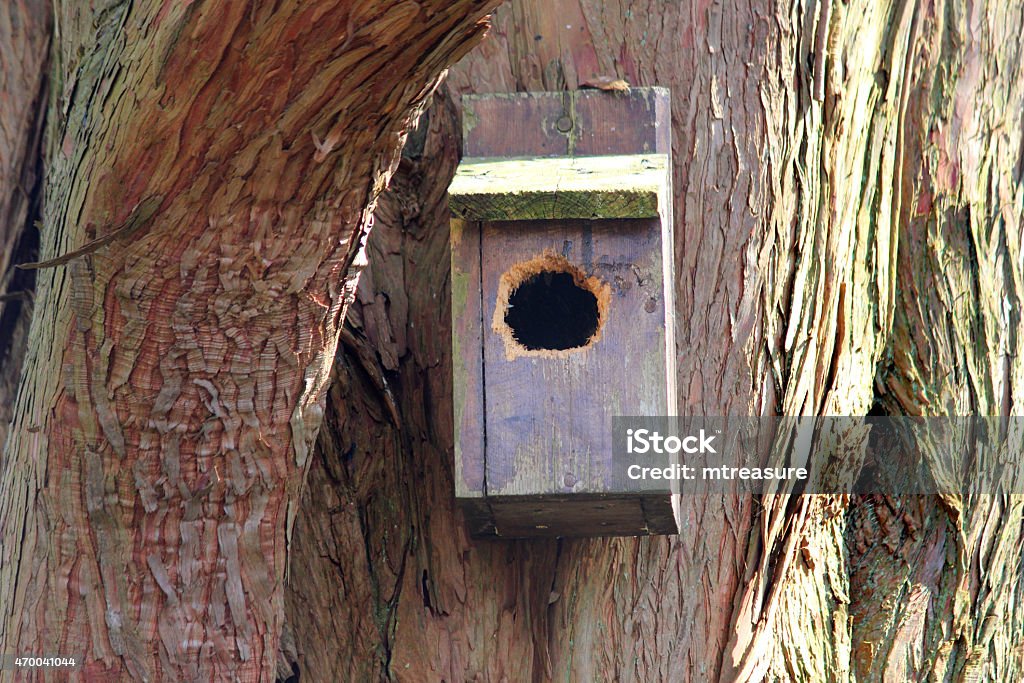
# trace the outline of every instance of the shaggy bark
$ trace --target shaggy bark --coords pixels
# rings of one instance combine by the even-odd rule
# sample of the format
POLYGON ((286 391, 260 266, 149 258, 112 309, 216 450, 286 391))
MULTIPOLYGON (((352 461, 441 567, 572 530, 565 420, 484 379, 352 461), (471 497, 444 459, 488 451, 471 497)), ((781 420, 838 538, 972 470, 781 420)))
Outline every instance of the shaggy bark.
POLYGON ((598 3, 587 0, 516 0, 497 11, 492 36, 452 71, 446 95, 436 98, 422 144, 407 152, 391 189, 381 201, 366 271, 340 347, 323 430, 296 528, 287 610, 302 680, 332 680, 340 670, 354 680, 866 680, 1015 680, 1022 677, 1021 500, 1018 496, 855 498, 843 496, 686 498, 683 533, 677 538, 470 542, 452 502, 446 186, 455 166, 459 93, 574 88, 611 77, 672 88, 678 290, 680 410, 694 414, 1019 414, 1023 367, 1019 336, 1023 197, 1021 3, 879 2, 598 3))
MULTIPOLYGON (((32 307, 34 273, 17 271, 13 265, 35 258, 38 244, 38 232, 32 224, 38 213, 40 180, 43 174, 40 144, 45 105, 47 52, 49 40, 49 17, 45 0, 29 0, 9 4, 0 11, 0 113, 0 271, 3 275, 0 284, 0 445, 5 441, 23 359, 32 307)), ((0 467, 4 461, 0 448, 0 467)))
MULTIPOLYGON (((369 261, 341 339, 317 450, 308 458, 327 367, 358 267, 372 199, 395 162, 398 133, 446 61, 458 57, 483 6, 401 3, 162 3, 59 4, 48 139, 42 258, 58 256, 152 209, 155 215, 131 236, 60 269, 41 271, 24 380, 4 461, 0 510, 0 651, 82 653, 93 676, 272 679, 277 649, 304 680, 1016 680, 1022 678, 1021 496, 688 498, 685 532, 676 538, 471 543, 452 502, 446 186, 456 163, 459 93, 572 88, 609 77, 672 88, 681 408, 694 414, 1020 414, 1024 92, 1022 3, 883 0, 719 4, 516 0, 498 12, 493 38, 461 62, 405 151, 391 190, 378 205, 369 261), (293 531, 289 533, 305 459, 311 470, 293 531)), ((46 38, 43 3, 24 0, 0 8, 0 203, 7 259, 30 260, 34 154, 46 38)), ((26 342, 5 332, 0 397, 7 398, 26 342)), ((30 286, 7 277, 7 293, 30 286)))
MULTIPOLYGON (((346 306, 354 290, 374 202, 394 167, 405 133, 446 66, 461 57, 481 36, 490 2, 298 2, 136 2, 56 2, 52 81, 45 150, 48 172, 43 203, 42 257, 54 258, 96 240, 110 243, 60 267, 40 270, 24 374, 5 451, 0 505, 0 653, 77 655, 87 678, 274 680, 279 647, 288 546, 299 494, 323 411, 323 394, 346 306)), ((3 134, 32 145, 17 109, 3 134)), ((26 16, 41 25, 24 2, 4 7, 8 23, 26 16)))

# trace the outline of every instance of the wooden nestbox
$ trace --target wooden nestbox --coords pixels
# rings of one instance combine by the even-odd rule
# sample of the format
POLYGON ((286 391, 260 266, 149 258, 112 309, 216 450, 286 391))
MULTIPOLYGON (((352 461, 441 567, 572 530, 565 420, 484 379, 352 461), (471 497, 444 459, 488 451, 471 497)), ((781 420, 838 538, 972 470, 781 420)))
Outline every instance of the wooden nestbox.
POLYGON ((452 264, 456 493, 473 535, 506 537, 639 535, 677 532, 673 491, 621 483, 612 460, 612 416, 676 415, 669 99, 664 88, 635 88, 625 92, 583 91, 464 97, 464 157, 450 188, 452 264))

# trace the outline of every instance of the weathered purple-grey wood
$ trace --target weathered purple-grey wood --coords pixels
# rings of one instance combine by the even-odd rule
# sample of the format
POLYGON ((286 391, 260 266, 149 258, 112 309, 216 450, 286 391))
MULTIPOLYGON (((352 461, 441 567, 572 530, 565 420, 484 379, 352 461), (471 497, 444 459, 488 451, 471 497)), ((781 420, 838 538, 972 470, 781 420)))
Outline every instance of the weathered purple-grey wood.
MULTIPOLYGON (((666 308, 660 220, 656 219, 586 221, 528 221, 483 223, 482 266, 485 377, 486 495, 494 510, 499 535, 538 515, 528 500, 517 506, 505 498, 597 493, 620 494, 641 489, 613 473, 611 420, 615 415, 665 415, 671 411, 669 389, 671 361, 666 352, 666 308), (595 342, 577 350, 526 353, 509 360, 506 340, 493 323, 503 318, 504 303, 499 295, 499 281, 511 267, 552 252, 603 285, 608 305, 595 342)), ((670 506, 668 487, 627 498, 615 498, 603 509, 578 505, 574 516, 592 515, 572 520, 581 535, 597 533, 634 534, 674 531, 674 527, 653 529, 643 513, 639 499, 650 497, 649 506, 670 506)), ((552 528, 552 524, 542 520, 533 525, 541 531, 552 528)), ((575 535, 576 529, 562 524, 562 533, 575 535)))
POLYGON ((453 373, 453 423, 456 429, 454 474, 456 497, 461 503, 471 532, 476 535, 492 533, 493 521, 485 499, 484 392, 482 345, 481 233, 480 224, 453 218, 451 222, 451 252, 453 373))
POLYGON ((663 88, 633 88, 626 92, 608 92, 592 90, 476 95, 463 97, 463 156, 470 157, 579 156, 654 153, 670 154, 669 92, 663 88))

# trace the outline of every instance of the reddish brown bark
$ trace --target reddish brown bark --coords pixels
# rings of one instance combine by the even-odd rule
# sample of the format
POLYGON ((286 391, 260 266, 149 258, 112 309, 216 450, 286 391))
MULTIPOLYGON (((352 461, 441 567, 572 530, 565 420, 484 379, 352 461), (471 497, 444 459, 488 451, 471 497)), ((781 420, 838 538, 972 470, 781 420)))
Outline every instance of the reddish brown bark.
POLYGON ((43 257, 58 255, 134 221, 133 233, 62 268, 42 270, 25 377, 8 442, 0 500, 0 652, 76 655, 91 678, 272 680, 275 674, 288 546, 298 495, 323 411, 323 393, 344 312, 354 288, 375 197, 394 168, 404 133, 445 68, 479 39, 488 2, 322 2, 138 2, 99 7, 57 2, 58 45, 48 139, 49 176, 44 203, 43 257))

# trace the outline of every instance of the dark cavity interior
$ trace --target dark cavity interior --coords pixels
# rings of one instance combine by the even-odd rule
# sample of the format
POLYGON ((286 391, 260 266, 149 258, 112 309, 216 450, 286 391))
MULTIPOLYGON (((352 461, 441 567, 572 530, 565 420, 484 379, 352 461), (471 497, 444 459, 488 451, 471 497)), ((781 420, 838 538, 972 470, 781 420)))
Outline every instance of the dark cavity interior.
POLYGON ((597 330, 599 322, 597 299, 593 293, 577 284, 570 273, 556 271, 543 271, 528 278, 511 292, 504 322, 509 326, 516 341, 529 350, 565 350, 586 346, 597 330))

